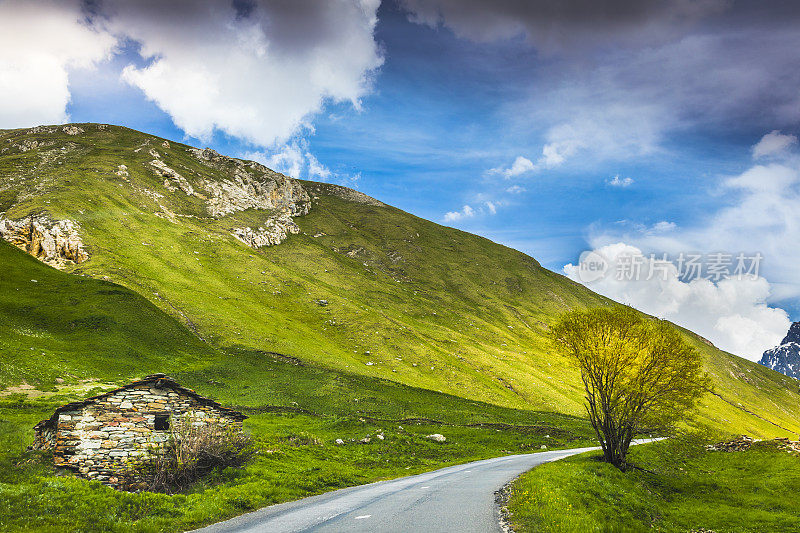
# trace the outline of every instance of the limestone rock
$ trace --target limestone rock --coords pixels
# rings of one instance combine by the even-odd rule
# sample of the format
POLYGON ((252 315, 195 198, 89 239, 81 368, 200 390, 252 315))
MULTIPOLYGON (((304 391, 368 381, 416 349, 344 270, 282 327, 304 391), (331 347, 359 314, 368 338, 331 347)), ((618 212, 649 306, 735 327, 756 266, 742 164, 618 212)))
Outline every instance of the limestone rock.
POLYGON ((82 128, 75 126, 67 125, 62 128, 62 131, 68 135, 75 136, 73 135, 78 135, 85 132, 82 128))
POLYGON ((76 224, 69 220, 62 220, 54 221, 45 215, 27 217, 16 221, 0 217, 0 237, 46 263, 61 269, 67 262, 80 263, 88 259, 89 255, 85 250, 76 224))
POLYGON ((202 149, 191 148, 187 150, 205 164, 213 168, 226 171, 232 177, 221 181, 204 180, 202 186, 208 193, 208 211, 213 216, 218 217, 252 208, 257 209, 276 210, 287 213, 292 216, 301 216, 309 213, 311 200, 308 194, 297 180, 274 171, 256 162, 248 162, 224 156, 209 148, 202 149))
POLYGON ((264 226, 260 227, 256 230, 248 227, 239 227, 233 229, 233 234, 236 238, 254 248, 259 248, 265 246, 270 246, 279 244, 285 240, 289 234, 297 234, 301 230, 288 214, 281 215, 268 219, 264 226))
POLYGON ((162 161, 159 159, 153 159, 150 164, 156 172, 159 175, 166 178, 164 184, 166 188, 172 191, 179 189, 189 196, 195 195, 194 189, 188 181, 181 175, 169 167, 162 161))
POLYGON ((445 437, 441 434, 430 434, 432 435, 427 435, 425 438, 432 440, 436 442, 442 443, 446 441, 446 437, 445 437))

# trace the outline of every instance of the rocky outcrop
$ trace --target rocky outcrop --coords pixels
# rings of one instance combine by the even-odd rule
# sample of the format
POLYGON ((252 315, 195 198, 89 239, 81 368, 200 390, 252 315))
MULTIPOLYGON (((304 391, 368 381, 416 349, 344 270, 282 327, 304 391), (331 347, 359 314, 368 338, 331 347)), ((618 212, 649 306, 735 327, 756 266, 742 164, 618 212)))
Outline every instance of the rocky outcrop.
POLYGON ((279 216, 268 219, 265 225, 255 230, 248 227, 233 228, 233 234, 236 238, 254 248, 259 248, 265 246, 270 246, 279 244, 285 240, 289 234, 297 234, 301 230, 288 214, 279 216))
POLYGON ((800 322, 794 322, 779 346, 765 351, 758 363, 793 378, 800 379, 800 322))
POLYGON ((24 139, 17 143, 12 143, 11 146, 17 149, 21 152, 25 152, 37 149, 51 146, 55 143, 52 141, 41 140, 31 139, 24 139))
POLYGON ((164 162, 159 159, 153 159, 150 163, 151 166, 157 174, 165 178, 164 185, 167 189, 174 192, 179 189, 189 196, 195 195, 194 189, 188 181, 180 174, 171 168, 167 166, 164 162))
POLYGON ((190 148, 189 152, 206 165, 224 171, 232 177, 220 181, 204 180, 202 185, 208 194, 207 207, 210 214, 217 217, 248 209, 276 210, 294 216, 306 215, 310 209, 310 198, 308 194, 297 180, 274 171, 256 162, 248 162, 224 156, 209 148, 202 149, 190 148))
POLYGON ((766 448, 772 447, 794 455, 800 454, 800 441, 791 441, 787 438, 779 438, 763 441, 759 439, 753 439, 745 434, 730 441, 725 441, 714 444, 710 444, 705 446, 706 451, 739 452, 747 451, 757 445, 766 448))
POLYGON ((27 217, 17 221, 0 218, 0 237, 46 263, 59 268, 63 267, 67 262, 80 263, 87 260, 89 256, 85 249, 76 224, 69 220, 62 220, 54 221, 45 215, 27 217))
POLYGON ((249 227, 234 227, 232 233, 236 238, 254 248, 280 244, 291 234, 296 234, 301 231, 291 217, 300 216, 310 213, 311 199, 306 191, 297 180, 274 171, 256 162, 248 162, 224 156, 209 148, 203 149, 189 148, 188 151, 207 166, 224 172, 230 178, 219 180, 203 179, 200 185, 205 192, 206 206, 210 215, 220 217, 249 209, 267 210, 274 212, 263 225, 256 229, 249 227))
POLYGON ((259 179, 240 169, 233 175, 232 179, 220 181, 213 181, 205 180, 203 184, 209 195, 207 205, 209 213, 213 216, 218 217, 248 209, 282 210, 293 216, 300 216, 308 213, 310 200, 307 194, 296 180, 281 175, 277 178, 270 176, 263 176, 259 179))

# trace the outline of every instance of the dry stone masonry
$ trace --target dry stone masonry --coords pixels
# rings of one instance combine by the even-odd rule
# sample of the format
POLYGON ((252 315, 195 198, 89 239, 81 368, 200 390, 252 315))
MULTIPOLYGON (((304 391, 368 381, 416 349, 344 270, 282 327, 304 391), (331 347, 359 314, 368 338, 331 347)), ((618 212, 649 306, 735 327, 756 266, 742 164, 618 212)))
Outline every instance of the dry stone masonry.
POLYGON ((177 384, 174 380, 162 374, 155 374, 112 391, 80 401, 67 404, 57 409, 49 419, 41 421, 35 426, 34 449, 53 451, 55 466, 73 471, 81 477, 97 480, 116 488, 126 488, 135 484, 137 480, 131 479, 128 466, 131 462, 168 439, 170 424, 185 418, 196 426, 213 425, 240 428, 245 416, 239 412, 223 407, 217 403, 177 384))

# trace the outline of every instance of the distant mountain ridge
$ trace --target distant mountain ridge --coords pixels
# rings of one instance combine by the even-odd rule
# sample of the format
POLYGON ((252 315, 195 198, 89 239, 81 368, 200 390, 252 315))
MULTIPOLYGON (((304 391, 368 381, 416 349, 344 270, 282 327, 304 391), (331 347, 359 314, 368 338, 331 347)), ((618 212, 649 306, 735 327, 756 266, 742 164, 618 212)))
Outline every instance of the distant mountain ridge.
POLYGON ((795 322, 791 326, 787 334, 781 342, 779 346, 765 351, 759 363, 771 369, 796 379, 800 379, 800 322, 795 322))

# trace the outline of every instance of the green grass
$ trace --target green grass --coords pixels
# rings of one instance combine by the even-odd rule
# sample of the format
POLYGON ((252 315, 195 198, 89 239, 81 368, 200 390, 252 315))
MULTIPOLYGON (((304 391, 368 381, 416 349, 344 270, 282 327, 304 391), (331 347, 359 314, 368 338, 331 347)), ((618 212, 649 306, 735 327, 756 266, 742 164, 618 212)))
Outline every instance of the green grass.
POLYGON ((161 310, 128 289, 104 281, 70 275, 46 266, 20 251, 0 241, 0 321, 0 362, 13 383, 12 369, 34 383, 54 383, 48 387, 6 389, 0 400, 0 531, 180 531, 213 522, 264 506, 342 487, 415 473, 451 464, 499 455, 539 450, 542 444, 552 447, 587 444, 591 435, 585 420, 562 414, 513 409, 302 362, 284 356, 237 348, 224 351, 210 347, 161 310), (166 370, 184 384, 250 415, 244 428, 252 434, 261 453, 243 469, 230 469, 195 486, 188 494, 173 495, 121 493, 93 482, 55 474, 48 456, 24 450, 32 443, 34 423, 49 416, 61 404, 125 382, 131 376, 166 370), (440 444, 424 438, 430 433, 446 434, 447 442, 440 444), (339 438, 346 440, 343 447, 333 443, 339 438), (369 435, 371 443, 359 443, 369 435))
POLYGON ((657 531, 683 533, 704 528, 718 533, 797 532, 800 518, 800 502, 793 490, 800 482, 800 457, 788 454, 765 442, 743 452, 707 452, 703 446, 710 439, 693 437, 633 447, 629 458, 640 468, 622 472, 599 460, 599 453, 589 453, 535 468, 514 482, 509 505, 515 530, 519 532, 565 533, 657 531))
MULTIPOLYGON (((414 217, 397 209, 344 200, 330 185, 303 182, 315 200, 310 214, 296 219, 303 232, 277 246, 254 251, 230 236, 231 227, 258 224, 268 213, 252 210, 217 219, 208 218, 199 199, 167 191, 148 167, 150 146, 197 187, 200 179, 224 179, 224 172, 204 166, 179 143, 163 148, 161 139, 123 128, 82 125, 86 133, 76 136, 1 130, 0 212, 13 219, 40 212, 77 221, 91 258, 61 273, 0 242, 0 530, 171 531, 194 527, 265 505, 337 488, 502 454, 586 444, 591 434, 582 414, 582 394, 576 369, 552 353, 545 337, 547 325, 560 311, 611 302, 540 266, 533 258, 482 238, 414 217), (184 384, 250 415, 245 424, 263 452, 243 470, 230 470, 182 495, 123 494, 87 481, 54 475, 45 459, 23 450, 32 440, 32 426, 59 405, 154 372, 168 372, 184 384), (52 144, 23 153, 12 145, 27 138, 52 144), (449 439, 442 446, 423 439, 428 433, 442 433, 449 439), (120 163, 129 167, 129 182, 114 174, 120 163), (175 223, 157 215, 163 208, 180 215, 175 223), (383 429, 386 440, 358 441, 383 429), (332 444, 337 437, 348 441, 342 448, 332 444)), ((800 431, 800 404, 796 381, 713 348, 686 332, 702 353, 719 395, 705 397, 696 424, 766 436, 784 436, 800 431)))
MULTIPOLYGON (((268 213, 251 210, 217 219, 208 218, 200 199, 168 191, 148 167, 150 147, 158 150, 163 160, 199 189, 201 179, 225 179, 225 171, 205 166, 177 142, 163 148, 161 139, 125 128, 84 124, 85 134, 28 133, 24 130, 0 131, 0 145, 12 147, 0 154, 0 200, 10 219, 44 211, 79 222, 91 259, 70 271, 95 278, 105 277, 132 290, 198 333, 209 346, 227 353, 232 348, 280 352, 321 366, 510 407, 582 415, 582 394, 576 369, 552 353, 545 336, 547 325, 558 313, 571 308, 611 303, 590 290, 544 268, 531 257, 488 240, 412 216, 391 206, 377 206, 345 200, 327 184, 302 182, 314 199, 311 214, 296 219, 303 232, 278 246, 253 250, 231 237, 231 227, 258 224, 268 213), (23 152, 12 145, 31 138, 51 145, 23 152), (159 215, 163 207, 180 215, 174 223, 159 215), (128 182, 114 174, 121 163, 128 166, 128 182), (318 306, 318 299, 328 300, 329 306, 318 306)), ((715 349, 692 336, 703 355, 720 397, 708 396, 701 409, 702 422, 719 428, 732 427, 756 435, 790 435, 800 431, 800 399, 795 382, 767 369, 715 349)), ((19 359, 0 369, 0 383, 16 384, 23 380, 38 387, 53 388, 55 374, 19 359)))
POLYGON ((38 402, 1 402, 0 423, 3 429, 0 442, 0 531, 179 531, 200 526, 268 505, 340 488, 424 471, 446 465, 508 453, 538 449, 541 444, 566 443, 560 438, 547 438, 538 430, 503 430, 392 422, 361 421, 358 417, 336 416, 325 417, 288 413, 252 413, 244 425, 254 436, 259 452, 255 460, 242 469, 229 469, 196 485, 189 493, 174 495, 119 492, 97 483, 66 476, 55 476, 46 463, 48 458, 20 450, 30 441, 32 423, 51 412, 52 405, 38 402), (433 431, 447 435, 448 441, 440 445, 423 437, 433 431), (363 445, 358 440, 371 435, 371 442, 363 445), (333 441, 343 438, 347 444, 338 447, 333 441), (375 437, 382 430, 384 441, 375 437))

